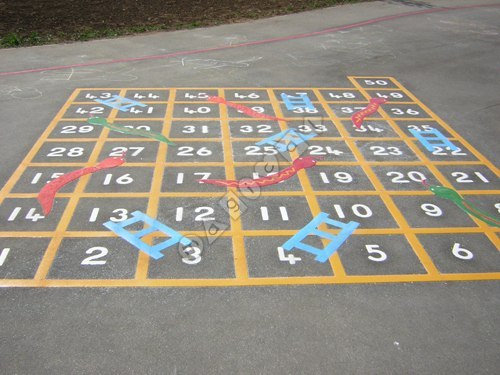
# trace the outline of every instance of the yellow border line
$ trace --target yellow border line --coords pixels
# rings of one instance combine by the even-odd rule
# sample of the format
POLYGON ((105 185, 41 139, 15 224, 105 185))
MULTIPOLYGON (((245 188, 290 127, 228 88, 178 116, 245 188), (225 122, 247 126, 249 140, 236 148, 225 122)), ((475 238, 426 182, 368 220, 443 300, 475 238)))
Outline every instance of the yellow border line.
MULTIPOLYGON (((36 237, 52 238, 34 279, 0 279, 0 286, 91 287, 95 286, 116 287, 128 287, 175 286, 180 287, 266 285, 288 285, 358 283, 424 282, 463 280, 500 280, 500 272, 455 274, 365 275, 361 276, 345 275, 339 278, 339 271, 334 269, 334 276, 274 278, 248 278, 243 236, 259 236, 294 235, 295 230, 243 230, 238 218, 240 242, 233 244, 236 269, 241 269, 243 259, 245 277, 238 277, 227 279, 147 279, 147 269, 139 272, 139 262, 135 277, 141 274, 141 278, 112 280, 106 279, 87 280, 64 279, 45 279, 62 239, 68 237, 114 237, 113 232, 67 231, 71 216, 81 197, 101 197, 100 193, 85 193, 84 188, 90 176, 86 176, 79 181, 74 193, 60 193, 57 198, 70 198, 56 231, 20 231, 0 232, 0 237, 17 237, 21 238, 36 237)), ((105 142, 127 142, 150 141, 142 138, 107 138, 107 132, 98 138, 48 138, 60 122, 78 121, 83 122, 87 118, 67 119, 62 118, 79 93, 101 90, 120 90, 121 95, 127 90, 149 90, 166 91, 170 89, 154 88, 94 89, 76 89, 65 103, 0 192, 0 203, 6 198, 33 198, 38 194, 20 193, 10 193, 27 167, 88 166, 94 164, 105 142), (88 161, 84 163, 29 163, 46 141, 51 142, 96 142, 88 161)), ((360 158, 364 167, 391 165, 433 165, 485 165, 498 175, 498 170, 465 140, 424 105, 411 93, 392 77, 348 77, 352 82, 353 78, 389 79, 398 87, 384 88, 290 88, 256 89, 260 91, 272 92, 270 104, 279 109, 279 104, 274 95, 274 90, 291 90, 306 89, 314 92, 322 104, 331 102, 324 99, 319 90, 358 90, 368 99, 367 92, 373 90, 400 90, 415 102, 392 101, 393 104, 415 104, 421 106, 432 118, 405 118, 380 118, 389 122, 394 129, 400 129, 394 121, 435 121, 461 142, 477 157, 479 161, 455 162, 442 161, 402 162, 367 162, 360 158)), ((171 166, 196 168, 200 166, 225 166, 224 162, 199 163, 195 166, 190 163, 163 163, 159 148, 156 163, 126 163, 131 166, 144 167, 155 167, 151 192, 155 192, 156 206, 149 201, 148 213, 158 209, 159 197, 212 196, 216 193, 185 192, 181 193, 161 193, 161 181, 164 168, 171 166)), ((486 227, 433 228, 398 228, 358 229, 354 235, 405 234, 409 235, 422 234, 485 233, 494 244, 498 244, 497 229, 486 227)), ((381 184, 374 173, 368 177, 377 179, 379 189, 374 191, 313 191, 306 174, 299 173, 299 178, 307 195, 306 186, 317 204, 316 196, 366 195, 380 195, 381 184)), ((231 141, 250 141, 254 138, 230 138, 227 109, 223 107, 221 111, 225 160, 233 161, 227 154, 231 147, 231 141)), ((135 121, 162 122, 165 127, 173 112, 172 105, 163 119, 149 118, 116 118, 115 121, 135 121)), ((345 139, 337 137, 317 138, 324 141, 345 140, 356 155, 354 141, 372 139, 349 136, 345 139)), ((404 195, 429 195, 429 192, 408 191, 383 191, 389 200, 391 196, 404 195)), ((495 190, 459 190, 462 195, 487 194, 494 195, 500 192, 495 190)), ((262 196, 304 196, 298 191, 286 192, 264 192, 262 196)), ((360 166, 361 162, 321 162, 320 165, 355 165, 360 166)), ((255 162, 232 162, 228 179, 236 166, 253 166, 255 162)), ((350 118, 337 118, 331 115, 338 130, 346 130, 338 121, 350 121, 350 118)), ((402 138, 413 150, 415 138, 404 136, 402 138)), ((204 231, 183 231, 185 235, 205 235, 204 231)), ((254 118, 231 118, 231 121, 262 121, 254 118)), ((219 138, 207 139, 197 138, 198 143, 207 141, 220 142, 219 138)), ((149 193, 132 193, 134 197, 149 197, 149 193)), ((222 237, 232 237, 234 229, 222 233, 222 237)), ((227 90, 255 90, 255 88, 227 88, 227 90)), ((175 102, 175 95, 170 92, 168 103, 175 102)), ((177 138, 174 140, 191 142, 191 138, 177 138)), ((179 118, 174 121, 195 121, 188 118, 179 118)), ((300 121, 301 117, 291 117, 288 121, 300 121)), ((377 138, 373 139, 385 141, 399 138, 377 138)), ((200 104, 207 103, 201 100, 187 103, 200 104)), ((224 95, 226 89, 218 88, 219 94, 224 95)), ((112 110, 110 117, 116 116, 116 110, 112 110)), ((192 90, 195 88, 179 88, 179 90, 192 90)), ((235 190, 234 198, 241 195, 235 190)), ((163 104, 166 102, 152 102, 152 104, 163 104)), ((263 102, 253 101, 248 103, 254 104, 263 102)), ((220 122, 221 117, 212 120, 220 122)), ((332 267, 338 267, 332 260, 332 267)), ((286 129, 282 122, 279 127, 286 129)), ((199 117, 196 121, 206 121, 199 117)), ((112 196, 119 197, 120 193, 112 196)))
MULTIPOLYGON (((304 170, 300 170, 297 174, 300 182, 303 188, 304 194, 313 218, 317 216, 322 211, 315 195, 308 176, 304 170)), ((336 253, 328 259, 333 273, 333 277, 341 279, 346 276, 346 274, 338 253, 336 253)), ((268 94, 273 104, 273 108, 277 117, 284 118, 280 103, 275 95, 275 89, 268 89, 268 94)), ((293 160, 300 156, 297 151, 289 152, 289 153, 293 160)), ((282 131, 289 129, 282 120, 279 124, 282 131)), ((323 246, 328 246, 329 241, 325 239, 321 239, 323 246)), ((287 192, 283 192, 280 196, 287 196, 287 192)), ((323 230, 327 229, 325 225, 321 225, 323 230)), ((320 98, 317 93, 313 91, 318 98, 320 98)))
MULTIPOLYGON (((232 241, 233 245, 233 255, 236 279, 245 280, 249 278, 249 274, 242 228, 241 216, 245 214, 239 211, 241 201, 238 197, 236 188, 228 188, 226 196, 238 201, 235 209, 231 209, 228 204, 231 228, 233 235, 232 241)), ((235 166, 231 141, 231 137, 228 113, 228 107, 219 103, 219 109, 221 125, 221 132, 223 148, 223 153, 226 175, 226 179, 235 180, 236 178, 235 166)), ((225 98, 225 89, 218 89, 218 96, 225 98)))
MULTIPOLYGON (((85 175, 78 180, 72 196, 69 200, 56 228, 54 238, 50 243, 47 250, 44 255, 36 273, 35 279, 42 283, 47 276, 50 270, 50 268, 55 258, 63 237, 61 235, 68 227, 75 211, 81 195, 91 176, 89 175, 85 175)), ((96 142, 87 162, 85 166, 91 166, 96 164, 100 153, 106 140, 109 130, 104 128, 96 142)), ((112 121, 116 115, 117 109, 112 109, 108 118, 108 119, 112 121)), ((120 96, 123 96, 125 90, 120 90, 120 96)))

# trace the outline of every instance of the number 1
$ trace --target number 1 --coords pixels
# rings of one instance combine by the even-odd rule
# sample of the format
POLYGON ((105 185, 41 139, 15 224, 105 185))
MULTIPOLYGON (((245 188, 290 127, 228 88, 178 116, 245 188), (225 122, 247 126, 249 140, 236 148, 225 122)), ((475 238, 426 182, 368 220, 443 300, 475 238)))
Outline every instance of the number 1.
POLYGON ((0 254, 0 265, 1 267, 4 263, 8 254, 9 254, 10 250, 10 248, 4 248, 0 254))

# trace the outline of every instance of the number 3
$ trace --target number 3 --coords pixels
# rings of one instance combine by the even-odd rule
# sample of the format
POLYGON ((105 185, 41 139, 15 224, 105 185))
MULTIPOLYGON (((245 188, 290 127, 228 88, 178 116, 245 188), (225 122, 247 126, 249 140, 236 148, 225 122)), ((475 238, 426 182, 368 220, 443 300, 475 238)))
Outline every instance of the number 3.
POLYGON ((201 249, 197 247, 193 246, 191 246, 184 249, 183 252, 189 256, 189 258, 182 258, 182 262, 187 263, 185 264, 193 265, 199 263, 201 260, 201 249))

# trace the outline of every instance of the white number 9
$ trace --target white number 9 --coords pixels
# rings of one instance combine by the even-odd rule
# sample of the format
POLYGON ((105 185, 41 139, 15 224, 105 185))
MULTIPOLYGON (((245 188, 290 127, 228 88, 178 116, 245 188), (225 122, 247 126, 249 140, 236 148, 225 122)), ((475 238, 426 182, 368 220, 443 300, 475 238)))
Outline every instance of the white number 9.
POLYGON ((442 216, 443 213, 441 209, 437 206, 433 204, 429 203, 425 203, 421 205, 421 209, 423 210, 426 215, 433 217, 437 217, 442 216))

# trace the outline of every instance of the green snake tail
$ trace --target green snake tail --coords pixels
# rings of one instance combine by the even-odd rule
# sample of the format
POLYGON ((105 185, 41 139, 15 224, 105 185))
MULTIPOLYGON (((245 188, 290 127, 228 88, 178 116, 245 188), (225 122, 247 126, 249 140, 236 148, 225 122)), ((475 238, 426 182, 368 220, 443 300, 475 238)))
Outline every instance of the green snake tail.
POLYGON ((469 202, 464 199, 460 202, 456 202, 456 203, 459 207, 470 215, 471 215, 481 220, 489 225, 491 225, 496 227, 500 227, 500 222, 499 220, 480 210, 475 207, 469 202))

